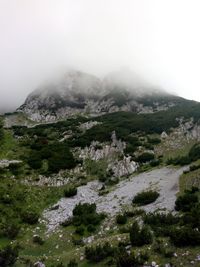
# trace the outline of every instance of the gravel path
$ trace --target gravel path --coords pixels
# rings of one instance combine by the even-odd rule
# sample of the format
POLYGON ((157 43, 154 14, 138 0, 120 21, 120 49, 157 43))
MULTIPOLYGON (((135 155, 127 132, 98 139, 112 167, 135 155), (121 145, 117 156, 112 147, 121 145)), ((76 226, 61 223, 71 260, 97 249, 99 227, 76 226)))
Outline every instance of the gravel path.
POLYGON ((127 205, 131 204, 132 199, 137 193, 147 189, 154 189, 161 193, 159 197, 154 203, 141 207, 148 212, 154 211, 158 209, 162 209, 172 211, 174 208, 174 204, 176 199, 176 195, 178 191, 178 184, 180 176, 186 168, 186 167, 178 169, 166 167, 162 168, 139 174, 121 182, 115 187, 113 191, 108 194, 104 196, 99 196, 98 191, 101 187, 100 183, 96 181, 90 182, 86 185, 78 188, 78 194, 71 198, 63 198, 55 205, 59 205, 59 208, 54 210, 45 210, 43 216, 48 228, 48 232, 55 230, 59 224, 68 218, 72 216, 72 212, 76 204, 85 202, 90 203, 96 203, 98 212, 104 212, 112 216, 121 210, 123 205, 127 205))

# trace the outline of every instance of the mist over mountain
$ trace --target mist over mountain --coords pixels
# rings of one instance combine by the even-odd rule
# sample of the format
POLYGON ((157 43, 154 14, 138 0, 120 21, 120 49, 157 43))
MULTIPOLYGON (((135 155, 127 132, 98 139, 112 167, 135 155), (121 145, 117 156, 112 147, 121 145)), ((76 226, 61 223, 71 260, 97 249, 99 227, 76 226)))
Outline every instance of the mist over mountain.
POLYGON ((118 111, 131 111, 141 113, 147 113, 162 110, 174 105, 173 101, 167 100, 169 103, 162 102, 158 97, 169 97, 170 94, 149 84, 130 70, 124 69, 120 71, 111 73, 100 79, 93 75, 79 71, 73 70, 66 72, 64 76, 46 84, 35 90, 27 97, 25 103, 17 109, 28 115, 32 120, 41 121, 49 121, 64 118, 78 114, 89 114, 93 116, 101 114, 110 113, 118 111), (149 104, 143 104, 147 100, 144 98, 152 98, 149 104))

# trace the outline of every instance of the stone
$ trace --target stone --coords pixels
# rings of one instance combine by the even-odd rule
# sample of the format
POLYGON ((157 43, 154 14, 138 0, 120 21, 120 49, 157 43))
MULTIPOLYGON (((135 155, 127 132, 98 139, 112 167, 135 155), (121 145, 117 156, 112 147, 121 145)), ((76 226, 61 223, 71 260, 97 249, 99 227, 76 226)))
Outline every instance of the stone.
POLYGON ((34 267, 45 267, 45 264, 39 261, 35 263, 34 262, 34 267))
POLYGON ((161 134, 161 138, 164 139, 165 139, 169 136, 168 135, 166 132, 162 132, 161 134))

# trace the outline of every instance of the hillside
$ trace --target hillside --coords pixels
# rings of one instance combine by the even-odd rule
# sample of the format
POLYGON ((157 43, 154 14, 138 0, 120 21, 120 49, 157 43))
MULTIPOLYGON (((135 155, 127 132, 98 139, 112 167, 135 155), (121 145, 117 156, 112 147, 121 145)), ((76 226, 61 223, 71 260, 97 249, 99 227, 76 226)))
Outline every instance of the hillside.
POLYGON ((135 84, 125 76, 125 83, 115 78, 120 75, 113 74, 102 80, 88 74, 77 72, 66 73, 65 78, 53 85, 38 89, 28 96, 24 104, 14 113, 4 114, 0 127, 0 266, 14 266, 18 267, 33 266, 45 267, 90 266, 118 266, 122 267, 149 266, 200 266, 200 236, 199 232, 200 183, 199 173, 200 167, 200 103, 188 100, 157 90, 147 89, 142 81, 134 77, 135 84))

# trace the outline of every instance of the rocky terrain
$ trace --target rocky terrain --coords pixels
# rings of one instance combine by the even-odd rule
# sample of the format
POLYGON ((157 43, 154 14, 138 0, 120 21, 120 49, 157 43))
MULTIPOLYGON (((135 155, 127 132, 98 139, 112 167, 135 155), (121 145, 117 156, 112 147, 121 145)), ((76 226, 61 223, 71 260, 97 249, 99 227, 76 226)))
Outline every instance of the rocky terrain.
POLYGON ((160 193, 160 197, 153 203, 142 207, 146 212, 163 211, 173 211, 177 193, 178 189, 179 177, 187 167, 179 169, 165 168, 158 169, 148 172, 143 173, 132 177, 119 183, 111 192, 104 196, 99 196, 99 191, 102 186, 102 184, 96 181, 87 183, 89 184, 79 187, 77 195, 69 199, 63 198, 54 205, 58 208, 54 210, 51 208, 45 211, 43 215, 48 231, 52 231, 56 229, 61 223, 72 216, 72 212, 75 206, 79 203, 96 203, 98 212, 103 212, 112 217, 114 214, 121 212, 126 205, 126 207, 130 206, 133 198, 138 192, 144 191, 148 189, 152 189, 156 190, 160 193))
POLYGON ((3 259, 7 266, 24 267, 30 266, 49 267, 84 267, 88 266, 147 267, 199 266, 200 226, 199 216, 200 204, 200 128, 199 124, 200 112, 200 103, 184 99, 153 88, 131 73, 113 73, 101 80, 94 76, 77 71, 70 71, 63 77, 36 90, 29 95, 24 103, 16 112, 4 114, 0 127, 0 267, 3 259))

